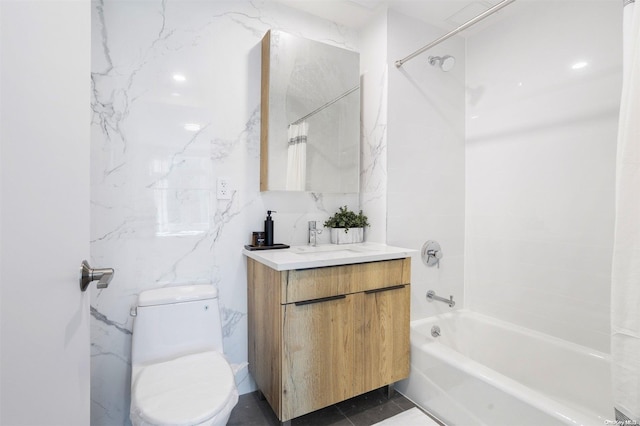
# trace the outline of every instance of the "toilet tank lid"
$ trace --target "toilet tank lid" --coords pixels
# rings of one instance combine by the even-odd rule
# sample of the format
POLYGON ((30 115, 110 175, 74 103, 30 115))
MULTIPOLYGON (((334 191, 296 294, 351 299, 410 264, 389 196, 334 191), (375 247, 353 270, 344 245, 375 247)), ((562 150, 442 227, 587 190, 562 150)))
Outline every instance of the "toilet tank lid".
POLYGON ((200 300, 213 299, 217 298, 218 294, 217 288, 211 285, 188 285, 186 286, 177 286, 154 289, 141 292, 138 297, 138 306, 150 306, 177 303, 187 302, 200 300))

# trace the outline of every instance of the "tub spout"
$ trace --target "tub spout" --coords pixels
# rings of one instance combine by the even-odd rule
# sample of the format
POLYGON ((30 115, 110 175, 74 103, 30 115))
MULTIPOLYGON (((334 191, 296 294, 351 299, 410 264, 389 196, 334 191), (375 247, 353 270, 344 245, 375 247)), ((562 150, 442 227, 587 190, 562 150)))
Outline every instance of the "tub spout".
POLYGON ((451 308, 455 306, 455 300, 454 302, 453 297, 451 294, 449 299, 444 298, 436 295, 435 291, 431 290, 429 290, 426 296, 428 301, 430 302, 434 300, 436 300, 448 304, 451 308))

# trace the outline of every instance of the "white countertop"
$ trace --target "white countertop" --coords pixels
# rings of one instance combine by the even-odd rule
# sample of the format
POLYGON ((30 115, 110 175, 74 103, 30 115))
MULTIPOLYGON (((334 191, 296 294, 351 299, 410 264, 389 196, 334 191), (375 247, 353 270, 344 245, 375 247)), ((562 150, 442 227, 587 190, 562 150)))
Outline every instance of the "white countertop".
POLYGON ((329 244, 314 246, 293 246, 287 249, 257 250, 251 251, 243 248, 243 254, 273 269, 280 271, 286 270, 303 269, 351 264, 404 258, 409 257, 418 250, 395 247, 380 243, 360 243, 356 244, 329 244))

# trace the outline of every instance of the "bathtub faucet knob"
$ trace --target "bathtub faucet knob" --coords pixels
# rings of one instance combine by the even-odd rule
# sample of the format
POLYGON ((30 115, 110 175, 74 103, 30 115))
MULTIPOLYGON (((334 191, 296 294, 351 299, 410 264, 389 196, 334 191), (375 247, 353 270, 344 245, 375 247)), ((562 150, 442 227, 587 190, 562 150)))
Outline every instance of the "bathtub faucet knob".
POLYGON ((434 261, 430 259, 435 259, 435 263, 438 268, 439 268, 439 263, 440 259, 444 256, 440 250, 427 250, 427 254, 428 258, 429 259, 433 262, 434 261))
POLYGON ((422 247, 421 252, 422 259, 425 264, 430 267, 435 266, 439 267, 440 259, 444 256, 440 245, 438 242, 430 240, 425 243, 422 247))
POLYGON ((429 257, 434 257, 439 260, 440 259, 441 259, 443 255, 442 254, 440 250, 429 250, 428 249, 427 254, 429 257))

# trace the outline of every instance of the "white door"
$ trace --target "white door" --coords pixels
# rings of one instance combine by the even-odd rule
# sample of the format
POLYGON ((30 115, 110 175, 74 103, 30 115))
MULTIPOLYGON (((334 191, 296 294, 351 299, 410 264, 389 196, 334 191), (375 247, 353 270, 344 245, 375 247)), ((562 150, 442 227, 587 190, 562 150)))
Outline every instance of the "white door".
POLYGON ((89 293, 80 291, 78 277, 80 262, 89 256, 89 158, 90 114, 90 3, 86 0, 60 1, 52 0, 20 1, 0 0, 0 287, 0 425, 89 425, 89 293))

